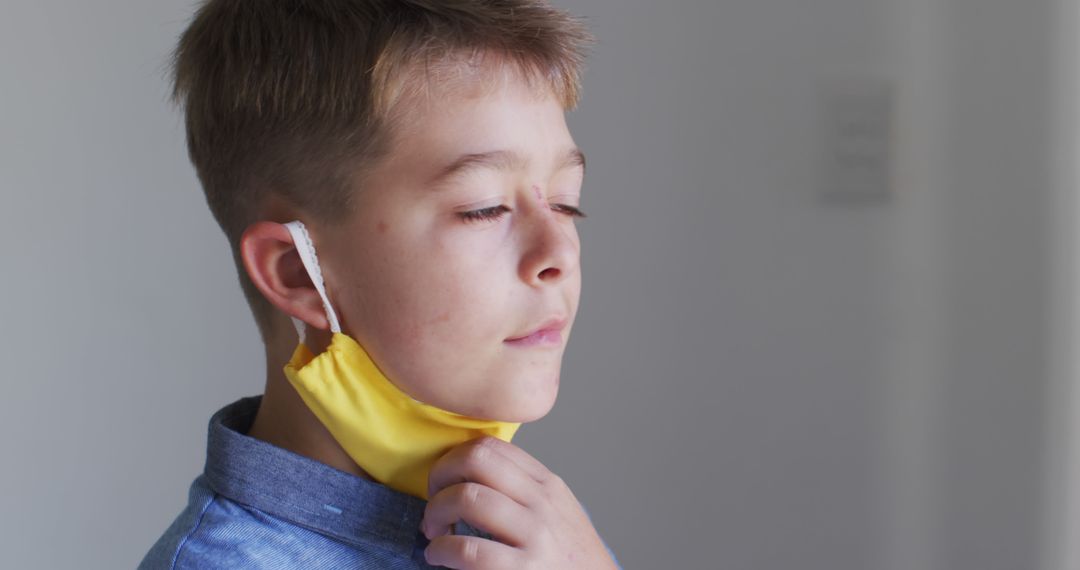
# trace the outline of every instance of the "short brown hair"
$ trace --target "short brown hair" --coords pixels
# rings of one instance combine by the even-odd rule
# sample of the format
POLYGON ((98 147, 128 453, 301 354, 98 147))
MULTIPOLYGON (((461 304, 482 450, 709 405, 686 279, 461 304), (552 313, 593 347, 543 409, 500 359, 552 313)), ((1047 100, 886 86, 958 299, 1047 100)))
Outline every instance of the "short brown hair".
POLYGON ((242 288, 265 341, 270 333, 274 308, 253 285, 242 265, 238 242, 245 228, 259 220, 268 198, 280 199, 322 224, 334 224, 347 218, 364 168, 384 153, 393 110, 404 95, 424 88, 439 76, 435 71, 471 66, 489 55, 551 88, 567 110, 576 107, 580 96, 580 80, 586 50, 593 40, 580 20, 537 0, 205 0, 181 36, 172 60, 174 102, 184 107, 188 149, 212 213, 229 240, 242 288))

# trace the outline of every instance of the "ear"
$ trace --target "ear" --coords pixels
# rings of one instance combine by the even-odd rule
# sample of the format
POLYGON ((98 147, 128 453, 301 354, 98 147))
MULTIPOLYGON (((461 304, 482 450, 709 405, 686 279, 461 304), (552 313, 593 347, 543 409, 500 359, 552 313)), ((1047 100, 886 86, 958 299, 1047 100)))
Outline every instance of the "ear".
POLYGON ((288 230, 283 224, 261 220, 246 228, 240 239, 240 252, 244 267, 252 282, 269 302, 287 315, 298 318, 314 328, 328 330, 329 324, 320 295, 306 271, 288 230))

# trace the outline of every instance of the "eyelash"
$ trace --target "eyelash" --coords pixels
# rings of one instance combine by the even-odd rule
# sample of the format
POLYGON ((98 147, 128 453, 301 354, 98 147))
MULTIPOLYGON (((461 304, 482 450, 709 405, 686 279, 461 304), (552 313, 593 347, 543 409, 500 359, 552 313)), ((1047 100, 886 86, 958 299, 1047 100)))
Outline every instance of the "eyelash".
MULTIPOLYGON (((504 205, 495 206, 471 211, 461 212, 458 215, 467 222, 490 220, 496 219, 500 217, 505 213, 511 211, 510 208, 504 205)), ((553 204, 552 209, 568 215, 575 218, 587 218, 586 214, 576 207, 564 204, 553 204)))

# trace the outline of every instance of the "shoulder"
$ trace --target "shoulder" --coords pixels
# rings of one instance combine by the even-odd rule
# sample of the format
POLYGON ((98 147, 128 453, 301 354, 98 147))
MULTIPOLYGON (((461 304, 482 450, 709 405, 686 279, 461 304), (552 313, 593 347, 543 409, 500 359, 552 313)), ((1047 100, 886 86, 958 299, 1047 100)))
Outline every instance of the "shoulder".
POLYGON ((200 477, 191 485, 188 504, 151 548, 139 565, 137 570, 175 570, 229 568, 282 569, 351 566, 359 568, 376 568, 369 554, 326 536, 237 503, 213 492, 200 477))
POLYGON ((154 570, 171 569, 175 567, 177 555, 191 536, 200 526, 202 518, 214 499, 214 493, 202 483, 201 475, 190 486, 188 494, 188 503, 181 512, 172 522, 162 535, 154 544, 139 565, 137 570, 154 570))

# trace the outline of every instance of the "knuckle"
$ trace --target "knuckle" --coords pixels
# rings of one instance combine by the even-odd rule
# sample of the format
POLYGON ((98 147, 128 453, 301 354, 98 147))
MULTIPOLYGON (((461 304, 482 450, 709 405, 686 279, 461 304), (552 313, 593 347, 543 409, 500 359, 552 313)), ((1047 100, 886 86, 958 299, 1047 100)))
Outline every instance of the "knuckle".
POLYGON ((564 492, 567 487, 565 482, 561 477, 554 473, 550 473, 545 477, 541 483, 541 485, 546 495, 553 496, 564 492))
POLYGON ((472 482, 467 482, 460 485, 459 500, 463 508, 473 508, 480 504, 482 497, 482 485, 472 482))
POLYGON ((459 549, 460 549, 459 556, 466 564, 466 566, 472 566, 476 565, 480 562, 481 554, 478 541, 467 540, 461 542, 459 549))
POLYGON ((490 461, 491 454, 494 452, 492 445, 484 440, 481 440, 470 448, 464 459, 464 463, 467 468, 481 468, 490 461))
POLYGON ((493 451, 501 442, 497 438, 487 435, 480 437, 476 439, 476 447, 485 449, 487 451, 493 451))

